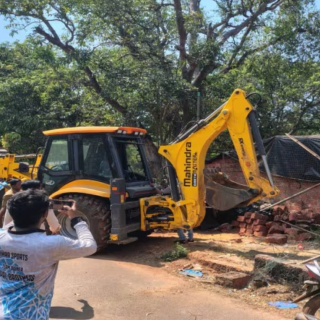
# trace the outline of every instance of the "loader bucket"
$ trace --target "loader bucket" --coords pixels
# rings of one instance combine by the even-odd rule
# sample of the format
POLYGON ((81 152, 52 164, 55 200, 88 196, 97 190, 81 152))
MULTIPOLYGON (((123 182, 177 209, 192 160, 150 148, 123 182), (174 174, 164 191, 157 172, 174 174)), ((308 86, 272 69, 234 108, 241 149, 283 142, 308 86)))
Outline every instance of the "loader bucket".
POLYGON ((206 190, 206 202, 208 206, 220 211, 225 211, 237 207, 241 207, 246 206, 251 199, 257 196, 260 192, 259 190, 250 188, 248 186, 240 184, 228 179, 226 175, 216 169, 212 168, 204 168, 204 174, 206 190))

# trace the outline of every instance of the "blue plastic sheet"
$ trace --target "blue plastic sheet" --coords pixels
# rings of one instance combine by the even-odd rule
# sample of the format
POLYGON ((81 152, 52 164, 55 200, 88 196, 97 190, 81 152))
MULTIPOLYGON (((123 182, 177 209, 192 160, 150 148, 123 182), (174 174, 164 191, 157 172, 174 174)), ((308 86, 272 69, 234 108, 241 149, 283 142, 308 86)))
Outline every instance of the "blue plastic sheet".
POLYGON ((268 304, 275 307, 279 309, 288 309, 297 308, 298 306, 297 304, 290 302, 281 301, 277 301, 275 302, 269 302, 268 304))
POLYGON ((186 276, 195 277, 202 277, 203 275, 204 274, 200 271, 198 271, 190 269, 185 269, 181 271, 180 270, 180 274, 182 274, 186 276))

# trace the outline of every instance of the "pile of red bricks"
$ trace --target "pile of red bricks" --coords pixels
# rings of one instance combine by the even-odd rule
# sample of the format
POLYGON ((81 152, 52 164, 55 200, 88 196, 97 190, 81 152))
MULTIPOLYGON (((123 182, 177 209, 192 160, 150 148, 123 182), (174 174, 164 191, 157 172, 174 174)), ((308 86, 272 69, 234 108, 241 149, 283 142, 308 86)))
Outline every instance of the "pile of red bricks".
POLYGON ((266 237, 266 243, 285 244, 288 239, 299 241, 310 240, 312 235, 297 229, 281 221, 287 221, 293 224, 301 227, 305 229, 309 229, 311 223, 320 223, 320 213, 316 213, 310 208, 299 211, 295 210, 289 211, 286 206, 275 206, 273 209, 272 215, 266 215, 254 212, 247 212, 242 216, 238 216, 237 220, 232 221, 232 225, 239 228, 239 234, 249 236, 266 237))
POLYGON ((266 236, 268 232, 268 228, 270 227, 270 218, 267 216, 262 214, 250 212, 246 212, 243 216, 238 216, 237 220, 232 222, 233 227, 234 226, 238 226, 240 229, 239 234, 242 235, 246 235, 250 236, 253 235, 259 237, 266 236))

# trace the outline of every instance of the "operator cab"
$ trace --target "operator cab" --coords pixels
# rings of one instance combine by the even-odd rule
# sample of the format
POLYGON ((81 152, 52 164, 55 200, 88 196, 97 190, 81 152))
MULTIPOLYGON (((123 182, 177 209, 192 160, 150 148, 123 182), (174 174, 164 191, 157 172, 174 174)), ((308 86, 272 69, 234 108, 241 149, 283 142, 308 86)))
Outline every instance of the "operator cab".
POLYGON ((124 178, 126 182, 126 187, 129 198, 133 199, 147 196, 154 195, 156 192, 152 185, 152 176, 148 166, 143 143, 143 137, 146 131, 140 128, 124 127, 76 127, 51 130, 43 133, 48 137, 39 170, 38 177, 41 181, 50 195, 65 185, 75 180, 92 180, 101 182, 106 184, 106 188, 110 188, 111 180, 115 178, 124 178))

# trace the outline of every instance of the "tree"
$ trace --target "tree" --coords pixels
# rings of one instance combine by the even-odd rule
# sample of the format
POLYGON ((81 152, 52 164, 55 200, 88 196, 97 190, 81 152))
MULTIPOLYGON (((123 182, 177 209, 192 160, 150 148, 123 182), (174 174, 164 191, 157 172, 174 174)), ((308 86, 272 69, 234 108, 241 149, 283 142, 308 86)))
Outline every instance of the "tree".
POLYGON ((108 108, 102 100, 92 96, 92 92, 82 85, 87 80, 77 69, 69 65, 65 58, 59 57, 52 49, 50 45, 40 47, 31 42, 10 45, 4 44, 0 46, 0 112, 1 130, 5 141, 9 141, 11 152, 33 152, 44 143, 44 136, 41 131, 58 127, 75 126, 87 123, 91 124, 112 123, 108 108), (9 140, 5 138, 15 137, 9 140))
MULTIPOLYGON (((312 6, 312 0, 214 0, 214 9, 212 18, 201 5, 201 0, 125 0, 111 1, 97 0, 93 1, 71 0, 0 0, 0 11, 9 21, 9 26, 14 30, 28 25, 34 31, 29 35, 37 39, 39 46, 44 43, 49 43, 63 52, 66 59, 86 76, 85 88, 91 87, 99 98, 113 110, 122 115, 122 121, 130 124, 138 122, 149 130, 159 143, 167 142, 180 131, 182 127, 195 118, 196 92, 201 91, 209 109, 228 97, 232 90, 221 89, 210 80, 217 79, 221 83, 230 73, 243 68, 250 59, 276 46, 280 47, 288 57, 302 56, 301 51, 308 52, 317 48, 319 23, 318 14, 312 6), (64 26, 64 31, 59 33, 57 24, 64 26)), ((156 157, 155 147, 149 153, 156 157)))
POLYGON ((43 0, 32 1, 28 0, 0 0, 0 12, 10 20, 12 27, 32 25, 34 34, 39 35, 41 41, 48 42, 60 49, 81 68, 86 75, 90 85, 101 98, 113 108, 124 115, 138 105, 132 106, 124 97, 118 97, 114 88, 104 85, 100 77, 112 68, 110 64, 94 65, 95 49, 102 47, 112 50, 116 46, 124 49, 122 60, 128 55, 139 63, 141 69, 146 66, 150 71, 150 66, 162 71, 162 77, 179 75, 173 79, 181 85, 168 97, 178 101, 183 120, 180 126, 192 119, 191 96, 195 96, 194 92, 202 87, 209 74, 224 74, 242 65, 250 55, 265 49, 286 38, 291 38, 294 34, 307 32, 300 23, 293 28, 279 34, 279 29, 274 24, 275 19, 281 20, 290 11, 302 12, 311 1, 269 0, 260 1, 218 0, 214 1, 216 7, 214 19, 206 16, 200 0, 191 0, 182 3, 181 0, 165 1, 147 0, 91 1, 61 0, 57 1, 43 0), (54 22, 64 25, 64 34, 58 34, 54 22))
MULTIPOLYGON (((241 68, 233 70, 222 78, 211 77, 207 80, 212 82, 218 92, 222 92, 231 90, 236 87, 244 88, 248 92, 256 92, 260 94, 262 99, 257 108, 257 115, 260 131, 264 139, 287 133, 299 135, 309 135, 318 133, 320 118, 320 89, 319 85, 320 75, 320 64, 316 61, 309 60, 305 61, 300 59, 293 61, 289 56, 283 56, 279 50, 275 48, 273 50, 257 55, 245 63, 241 68)), ((209 158, 224 150, 232 149, 231 141, 227 135, 222 135, 211 148, 209 158)), ((255 99, 251 103, 256 104, 259 100, 255 99)))
POLYGON ((286 133, 307 135, 318 131, 316 125, 320 121, 320 90, 319 86, 320 76, 320 63, 310 60, 305 61, 299 60, 293 61, 290 59, 283 57, 278 52, 269 52, 264 55, 258 56, 245 66, 247 67, 242 70, 248 74, 244 76, 239 74, 238 77, 242 76, 242 84, 246 80, 251 83, 247 88, 253 90, 254 86, 263 96, 262 102, 258 108, 258 113, 261 126, 262 135, 266 138, 276 135, 282 135, 286 133), (268 54, 268 59, 265 58, 268 54))

